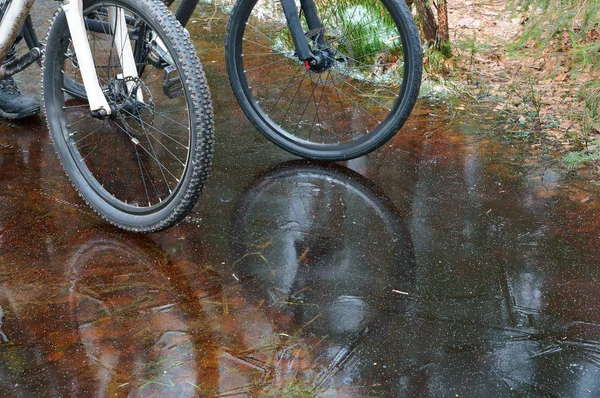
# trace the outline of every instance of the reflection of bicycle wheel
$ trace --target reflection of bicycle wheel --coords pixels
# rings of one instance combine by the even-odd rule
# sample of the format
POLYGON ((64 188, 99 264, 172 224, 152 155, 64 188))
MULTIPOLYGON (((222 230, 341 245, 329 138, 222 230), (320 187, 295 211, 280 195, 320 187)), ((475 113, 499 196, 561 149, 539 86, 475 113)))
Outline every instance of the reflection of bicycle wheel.
POLYGON ((288 308, 299 323, 306 322, 322 312, 327 315, 321 325, 313 324, 315 329, 326 328, 328 334, 358 333, 369 322, 373 308, 380 310, 388 305, 385 295, 393 294, 391 290, 414 292, 414 253, 408 228, 389 199, 371 182, 357 173, 337 165, 322 165, 300 161, 292 161, 263 174, 246 190, 238 204, 232 223, 232 237, 230 249, 230 259, 239 278, 246 281, 244 285, 256 301, 265 300, 270 304, 291 304, 288 308))
POLYGON ((178 396, 189 397, 197 396, 198 391, 194 384, 198 377, 197 350, 195 346, 198 334, 198 317, 202 312, 194 311, 194 322, 188 320, 190 302, 185 297, 186 286, 172 286, 176 278, 171 273, 173 267, 166 268, 166 254, 150 240, 130 239, 121 235, 91 233, 92 237, 86 241, 71 258, 66 270, 70 275, 69 302, 71 306, 71 316, 78 326, 78 338, 84 349, 87 360, 95 370, 93 390, 100 396, 106 396, 118 389, 134 396, 171 396, 175 387, 178 396))

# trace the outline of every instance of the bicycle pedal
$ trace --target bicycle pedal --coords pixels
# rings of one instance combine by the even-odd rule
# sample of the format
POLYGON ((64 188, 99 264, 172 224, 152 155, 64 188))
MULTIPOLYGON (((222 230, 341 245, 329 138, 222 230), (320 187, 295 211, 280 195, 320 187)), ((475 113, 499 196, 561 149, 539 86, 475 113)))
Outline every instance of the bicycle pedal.
POLYGON ((172 65, 168 65, 170 66, 165 67, 163 73, 163 81, 162 85, 164 94, 169 98, 172 99, 182 94, 183 94, 183 87, 180 76, 178 74, 175 67, 172 65))

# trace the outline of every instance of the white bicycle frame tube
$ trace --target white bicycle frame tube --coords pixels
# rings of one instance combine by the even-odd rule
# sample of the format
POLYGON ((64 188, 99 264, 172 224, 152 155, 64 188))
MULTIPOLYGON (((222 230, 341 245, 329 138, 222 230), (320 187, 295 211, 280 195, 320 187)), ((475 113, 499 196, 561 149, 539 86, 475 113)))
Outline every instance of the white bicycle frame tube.
POLYGON ((82 77, 91 111, 97 111, 104 110, 107 114, 111 114, 111 109, 100 86, 90 48, 83 17, 83 0, 67 0, 63 2, 62 7, 65 13, 71 37, 71 40, 74 48, 82 77))
POLYGON ((0 24, 0 60, 4 60, 18 33, 21 27, 21 26, 29 14, 29 12, 35 0, 20 0, 18 1, 13 1, 9 3, 0 24))
MULTIPOLYGON (((92 111, 105 110, 106 114, 111 114, 111 109, 107 102, 99 83, 88 39, 83 16, 83 0, 64 0, 62 7, 66 15, 73 45, 76 54, 90 107, 92 111)), ((129 37, 124 12, 113 7, 109 7, 109 21, 114 34, 114 44, 117 49, 117 54, 121 63, 124 77, 138 78, 137 70, 129 37)), ((143 95, 139 89, 136 95, 137 99, 143 102, 143 95)), ((132 81, 127 88, 131 89, 134 83, 132 81)))

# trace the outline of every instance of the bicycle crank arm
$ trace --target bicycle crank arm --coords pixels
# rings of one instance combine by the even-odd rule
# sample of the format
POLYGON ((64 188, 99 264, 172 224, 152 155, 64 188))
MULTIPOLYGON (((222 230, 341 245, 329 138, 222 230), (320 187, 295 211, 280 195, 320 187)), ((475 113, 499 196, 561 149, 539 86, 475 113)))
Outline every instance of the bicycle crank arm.
POLYGON ((0 80, 5 79, 25 69, 34 62, 41 58, 41 50, 36 47, 24 54, 18 58, 1 66, 0 69, 0 80))

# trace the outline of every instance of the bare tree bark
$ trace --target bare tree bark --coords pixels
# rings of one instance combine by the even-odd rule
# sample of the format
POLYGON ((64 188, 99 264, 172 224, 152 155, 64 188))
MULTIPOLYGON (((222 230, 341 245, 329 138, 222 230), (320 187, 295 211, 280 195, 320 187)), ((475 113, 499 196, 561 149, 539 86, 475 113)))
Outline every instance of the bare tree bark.
POLYGON ((437 48, 444 56, 449 57, 451 56, 451 47, 449 34, 448 15, 447 4, 447 0, 438 0, 438 8, 437 6, 438 13, 437 48))
POLYGON ((437 37, 437 31, 438 29, 434 14, 428 4, 427 5, 428 0, 413 0, 416 7, 418 17, 420 21, 424 37, 427 42, 431 44, 435 42, 437 37))

